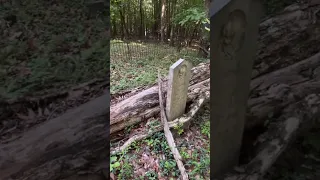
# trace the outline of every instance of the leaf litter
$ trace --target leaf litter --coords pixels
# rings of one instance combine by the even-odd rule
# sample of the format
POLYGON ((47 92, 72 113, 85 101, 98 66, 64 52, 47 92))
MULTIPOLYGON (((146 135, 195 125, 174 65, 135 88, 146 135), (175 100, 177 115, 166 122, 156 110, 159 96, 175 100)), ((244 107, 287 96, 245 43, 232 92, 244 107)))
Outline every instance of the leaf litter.
POLYGON ((109 79, 107 79, 109 71, 109 46, 108 25, 106 19, 106 10, 101 16, 93 16, 88 13, 88 8, 84 1, 65 0, 55 1, 25 0, 27 1, 2 1, 0 9, 0 113, 0 143, 7 143, 13 140, 26 130, 38 124, 58 116, 70 109, 78 106, 92 99, 101 95, 109 86, 109 79))

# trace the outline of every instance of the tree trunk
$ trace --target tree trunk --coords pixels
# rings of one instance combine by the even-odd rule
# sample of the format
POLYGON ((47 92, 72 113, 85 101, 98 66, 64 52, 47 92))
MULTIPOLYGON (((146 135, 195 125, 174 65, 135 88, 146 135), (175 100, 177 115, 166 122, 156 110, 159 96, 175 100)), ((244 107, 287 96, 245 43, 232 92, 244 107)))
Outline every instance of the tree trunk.
POLYGON ((129 33, 125 19, 125 17, 122 10, 120 8, 119 11, 121 21, 122 33, 122 39, 125 39, 123 38, 128 37, 129 33))
POLYGON ((204 3, 205 11, 207 15, 208 18, 210 14, 209 15, 210 4, 212 0, 205 0, 204 3))
POLYGON ((139 31, 140 38, 142 38, 144 33, 144 29, 143 16, 143 6, 142 8, 143 4, 143 0, 139 0, 139 4, 140 14, 140 33, 139 31))
MULTIPOLYGON (((109 96, 105 95, 78 107, 57 118, 52 119, 36 126, 22 134, 16 136, 9 142, 0 144, 0 179, 34 180, 41 179, 53 180, 66 178, 73 175, 77 175, 79 171, 84 174, 107 172, 107 176, 109 176, 108 160, 109 156, 109 144, 108 139, 111 132, 116 132, 127 126, 124 122, 140 122, 151 117, 159 115, 157 86, 152 86, 148 88, 142 88, 112 95, 110 121, 107 120, 109 112, 108 108, 109 96), (126 99, 118 99, 120 95, 126 99), (128 104, 128 102, 135 104, 135 106, 128 104), (110 125, 110 132, 108 132, 108 125, 110 125)), ((320 51, 319 16, 320 4, 292 6, 277 16, 263 21, 260 26, 259 48, 252 77, 250 97, 248 101, 248 110, 246 128, 249 129, 265 122, 266 119, 276 119, 275 123, 280 123, 281 127, 287 127, 286 120, 292 120, 289 122, 306 123, 319 115, 319 106, 317 98, 320 91, 320 54, 315 54, 320 51)), ((268 141, 259 143, 254 149, 272 149, 272 151, 255 151, 256 156, 250 159, 247 167, 245 167, 247 173, 253 172, 263 174, 285 147, 289 140, 285 138, 296 131, 296 124, 291 125, 284 134, 280 133, 274 136, 275 142, 279 142, 276 147, 268 141), (265 152, 273 158, 266 159, 265 152)), ((198 89, 209 91, 209 86, 201 82, 209 78, 210 65, 205 63, 193 68, 188 97, 189 102, 197 98, 198 89)), ((235 180, 244 174, 235 174, 235 180)), ((276 128, 276 133, 282 131, 276 128)))
POLYGON ((165 37, 166 21, 166 0, 162 0, 161 11, 161 25, 160 34, 161 42, 164 42, 165 41, 165 37))

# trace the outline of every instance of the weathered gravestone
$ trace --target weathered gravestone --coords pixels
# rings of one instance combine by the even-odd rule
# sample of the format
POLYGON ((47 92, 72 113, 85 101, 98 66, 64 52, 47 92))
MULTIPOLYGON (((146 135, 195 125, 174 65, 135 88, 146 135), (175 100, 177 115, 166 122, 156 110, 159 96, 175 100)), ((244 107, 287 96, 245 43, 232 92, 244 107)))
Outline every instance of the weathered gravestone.
POLYGON ((179 117, 184 114, 186 106, 188 88, 191 75, 191 64, 183 59, 180 59, 170 67, 168 81, 168 86, 166 106, 166 112, 168 120, 169 121, 171 121, 179 117))
POLYGON ((245 119, 245 115, 253 62, 256 52, 259 25, 262 9, 261 3, 257 0, 214 0, 211 4, 210 13, 211 31, 210 29, 211 41, 210 83, 211 97, 210 101, 211 137, 211 178, 215 177, 228 170, 238 163, 239 153, 241 146, 242 137, 245 119))

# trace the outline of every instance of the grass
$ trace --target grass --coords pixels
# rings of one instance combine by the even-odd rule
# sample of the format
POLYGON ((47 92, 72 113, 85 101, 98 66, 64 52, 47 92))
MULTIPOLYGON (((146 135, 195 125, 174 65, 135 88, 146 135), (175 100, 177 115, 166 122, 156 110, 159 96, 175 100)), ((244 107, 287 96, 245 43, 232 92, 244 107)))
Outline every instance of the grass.
POLYGON ((168 72, 170 66, 180 58, 190 61, 194 65, 195 65, 206 60, 198 57, 197 52, 191 50, 185 49, 179 52, 173 47, 167 45, 159 44, 148 44, 142 43, 132 42, 128 44, 123 42, 119 40, 112 40, 110 44, 110 48, 111 62, 110 89, 112 94, 117 92, 121 90, 128 89, 136 87, 148 85, 152 84, 156 82, 158 69, 160 69, 161 75, 166 75, 168 72))
POLYGON ((66 88, 89 80, 95 78, 99 78, 108 76, 109 66, 109 38, 106 30, 107 22, 105 13, 98 17, 91 17, 84 1, 67 0, 63 0, 56 3, 50 1, 30 0, 25 1, 4 1, 0 7, 0 22, 1 20, 0 39, 0 96, 7 98, 13 98, 19 96, 36 92, 40 92, 46 89, 55 89, 66 88))

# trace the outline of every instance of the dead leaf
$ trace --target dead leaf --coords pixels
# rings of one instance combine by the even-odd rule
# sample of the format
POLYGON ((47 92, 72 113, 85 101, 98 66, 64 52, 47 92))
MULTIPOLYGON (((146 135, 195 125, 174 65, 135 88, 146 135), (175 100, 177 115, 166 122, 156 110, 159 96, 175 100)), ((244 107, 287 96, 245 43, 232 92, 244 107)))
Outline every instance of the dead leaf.
POLYGON ((69 92, 68 99, 75 99, 81 96, 84 92, 84 90, 77 90, 69 92))
POLYGON ((25 121, 29 120, 29 117, 18 113, 16 113, 17 117, 22 120, 27 120, 25 121))
POLYGON ((32 51, 36 50, 38 48, 36 46, 33 38, 31 38, 27 40, 27 45, 29 50, 32 51))
POLYGON ((28 109, 28 116, 29 120, 32 120, 36 118, 36 114, 35 113, 32 109, 28 108, 27 111, 28 109))
POLYGON ((45 107, 44 114, 45 115, 50 115, 50 111, 46 108, 45 107))
POLYGON ((22 33, 23 32, 16 32, 8 39, 12 40, 16 39, 20 37, 21 37, 22 33))
POLYGON ((115 175, 112 173, 110 173, 110 178, 113 180, 115 180, 115 175))
POLYGON ((137 176, 145 176, 146 171, 144 170, 146 169, 140 168, 133 173, 137 176))
POLYGON ((42 117, 43 116, 43 112, 41 108, 42 107, 38 107, 38 117, 42 117))

